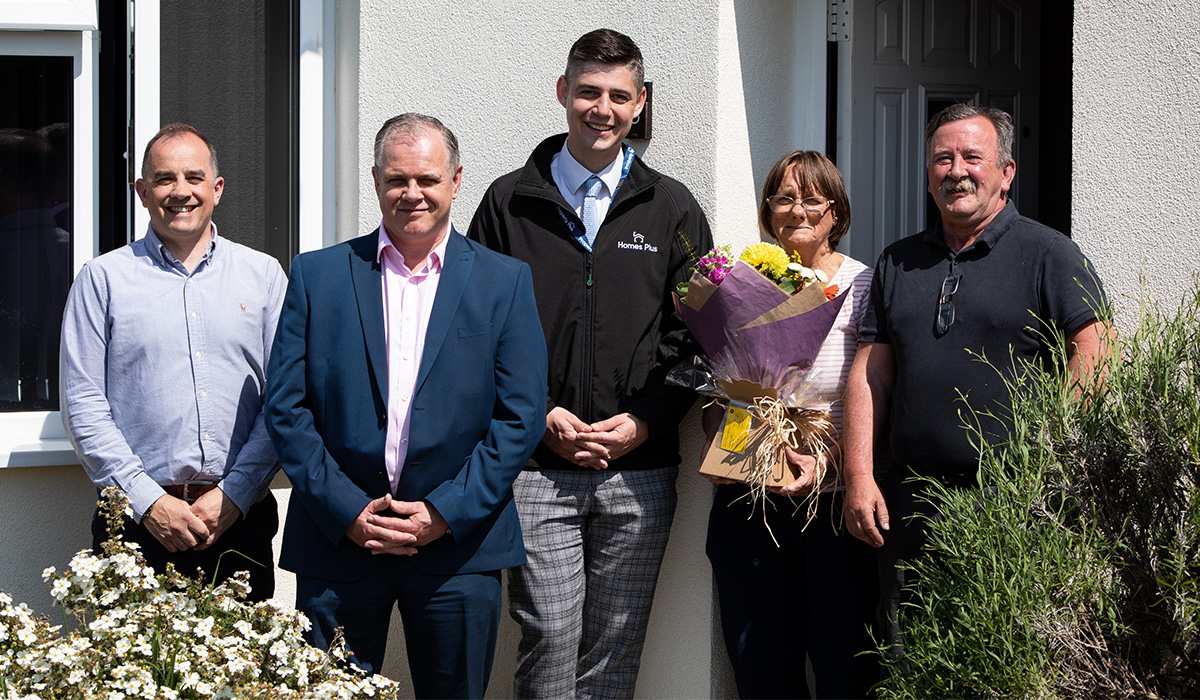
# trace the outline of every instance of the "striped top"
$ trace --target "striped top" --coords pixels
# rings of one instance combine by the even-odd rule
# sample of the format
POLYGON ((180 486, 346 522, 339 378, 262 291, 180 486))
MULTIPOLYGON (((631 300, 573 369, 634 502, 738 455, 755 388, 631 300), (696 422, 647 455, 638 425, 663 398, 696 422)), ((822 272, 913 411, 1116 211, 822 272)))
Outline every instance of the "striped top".
MULTIPOLYGON (((829 283, 837 286, 841 293, 851 295, 843 304, 833 326, 814 361, 813 370, 810 375, 809 387, 819 395, 830 398, 830 415, 840 443, 842 433, 845 389, 858 345, 858 333, 868 304, 873 270, 855 259, 845 257, 840 267, 829 283)), ((823 490, 828 490, 832 484, 832 470, 823 485, 823 490)))
POLYGON ((873 271, 862 263, 846 256, 829 284, 837 285, 841 293, 851 294, 841 308, 833 326, 814 361, 810 384, 817 394, 833 399, 830 408, 832 419, 839 441, 841 437, 845 388, 858 344, 858 332, 867 307, 873 271))

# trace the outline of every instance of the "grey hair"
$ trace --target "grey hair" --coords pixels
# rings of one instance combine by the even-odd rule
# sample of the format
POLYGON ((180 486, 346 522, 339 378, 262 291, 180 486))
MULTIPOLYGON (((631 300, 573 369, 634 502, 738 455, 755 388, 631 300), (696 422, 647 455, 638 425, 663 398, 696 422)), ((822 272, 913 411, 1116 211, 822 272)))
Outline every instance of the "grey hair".
POLYGON ((453 132, 435 117, 410 112, 398 115, 387 120, 377 133, 374 144, 374 165, 377 170, 381 169, 384 148, 389 142, 399 137, 406 137, 413 140, 430 132, 436 132, 442 136, 447 153, 447 168, 451 174, 456 172, 460 164, 459 143, 453 132))
POLYGON ((1015 130, 1012 118, 1007 112, 996 108, 975 106, 968 103, 955 103, 934 115, 927 124, 924 135, 925 148, 928 161, 931 156, 931 147, 934 135, 938 129, 949 123, 975 117, 983 117, 989 120, 997 132, 997 167, 1004 168, 1013 160, 1012 156, 1015 130))

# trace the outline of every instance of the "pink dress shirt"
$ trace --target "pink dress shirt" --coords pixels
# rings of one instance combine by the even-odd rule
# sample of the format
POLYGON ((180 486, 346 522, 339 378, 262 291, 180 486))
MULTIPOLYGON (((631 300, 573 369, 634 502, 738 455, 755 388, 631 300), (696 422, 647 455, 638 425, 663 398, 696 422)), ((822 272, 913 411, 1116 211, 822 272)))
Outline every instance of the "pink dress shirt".
POLYGON ((408 450, 413 394, 422 356, 426 333, 441 273, 449 232, 415 271, 409 271, 402 254, 394 247, 381 221, 377 251, 377 259, 381 265, 385 344, 387 351, 388 387, 387 432, 384 457, 392 493, 396 491, 408 450))

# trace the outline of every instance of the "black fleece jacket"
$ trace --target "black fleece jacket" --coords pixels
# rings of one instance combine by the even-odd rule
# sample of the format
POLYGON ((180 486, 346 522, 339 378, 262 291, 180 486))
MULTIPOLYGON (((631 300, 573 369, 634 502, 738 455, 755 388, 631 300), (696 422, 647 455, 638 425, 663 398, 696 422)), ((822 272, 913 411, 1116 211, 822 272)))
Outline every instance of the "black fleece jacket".
MULTIPOLYGON (((489 187, 470 225, 468 237, 495 250, 526 262, 532 269, 537 303, 549 355, 548 410, 561 405, 589 424, 627 411, 647 422, 650 438, 636 449, 609 464, 611 469, 647 469, 679 464, 677 425, 697 398, 693 391, 664 384, 666 374, 678 361, 700 351, 674 310, 671 293, 677 283, 686 280, 694 260, 712 248, 711 231, 699 205, 686 186, 653 170, 636 156, 609 209, 590 254, 573 238, 562 217, 567 216, 582 229, 582 224, 552 181, 550 163, 567 136, 560 134, 541 142, 523 168, 499 178, 489 187)), ((582 469, 552 452, 543 443, 535 452, 526 469, 582 469)))

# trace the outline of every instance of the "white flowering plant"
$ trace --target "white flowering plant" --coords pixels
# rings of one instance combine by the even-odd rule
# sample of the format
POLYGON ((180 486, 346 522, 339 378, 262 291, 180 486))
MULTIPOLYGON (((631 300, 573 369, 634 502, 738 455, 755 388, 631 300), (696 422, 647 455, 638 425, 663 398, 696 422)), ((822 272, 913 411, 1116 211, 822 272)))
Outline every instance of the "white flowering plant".
MULTIPOLYGON (((305 615, 271 600, 253 604, 245 602, 249 587, 246 571, 215 587, 187 578, 168 568, 166 575, 155 575, 135 545, 112 535, 99 556, 90 550, 80 551, 62 573, 50 567, 42 573, 55 601, 74 620, 67 631, 0 591, 0 700, 89 698, 166 700, 207 698, 396 698, 399 686, 386 677, 368 674, 348 664, 345 644, 339 637, 328 652, 307 645, 301 634, 311 626, 305 615)), ((127 503, 119 490, 106 488, 101 505, 112 533, 117 534, 127 503)))

